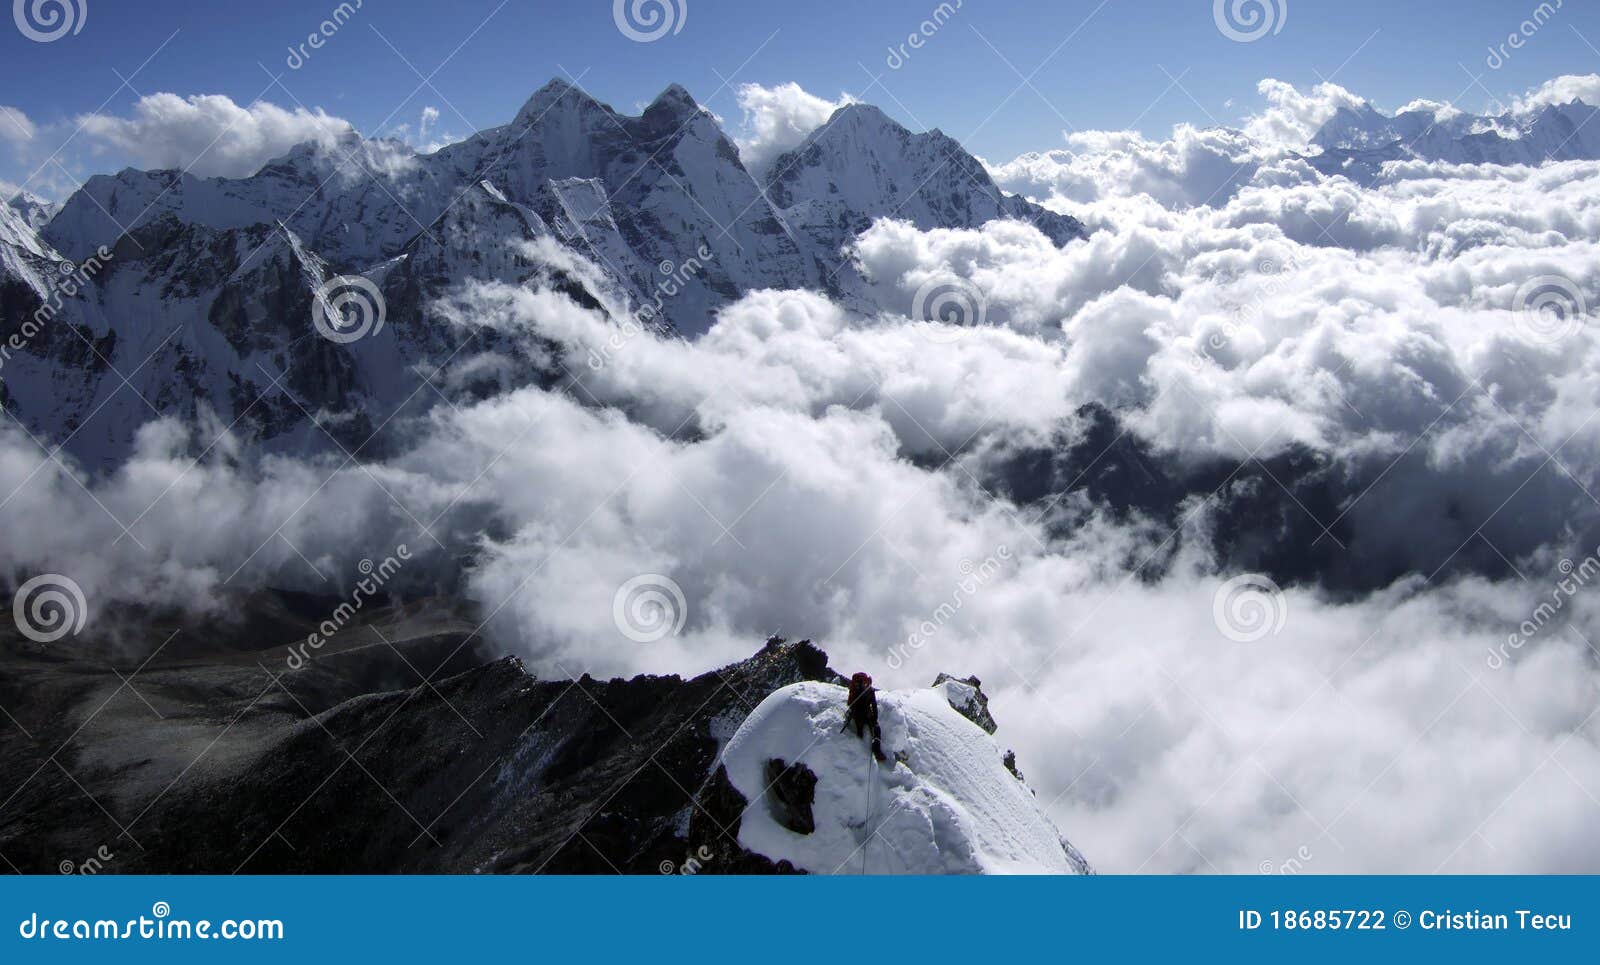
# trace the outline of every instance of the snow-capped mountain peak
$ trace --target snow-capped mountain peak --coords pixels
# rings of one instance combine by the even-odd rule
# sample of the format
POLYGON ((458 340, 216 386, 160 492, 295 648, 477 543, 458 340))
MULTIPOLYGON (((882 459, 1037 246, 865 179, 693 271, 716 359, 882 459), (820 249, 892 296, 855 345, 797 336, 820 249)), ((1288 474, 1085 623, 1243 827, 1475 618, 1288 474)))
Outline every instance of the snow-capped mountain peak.
POLYGON ((1081 223, 1001 192, 982 163, 938 129, 916 135, 874 106, 855 102, 838 108, 825 124, 809 134, 799 146, 774 160, 765 178, 767 196, 783 211, 786 220, 822 251, 838 252, 875 219, 889 217, 906 220, 923 229, 981 224, 996 219, 1028 220, 1059 245, 1085 234, 1081 223))
POLYGON ((1503 111, 1494 115, 1477 115, 1439 106, 1417 107, 1390 115, 1365 102, 1359 108, 1341 107, 1312 137, 1307 161, 1325 174, 1339 174, 1370 184, 1387 162, 1414 160, 1460 164, 1539 165, 1548 162, 1600 159, 1600 125, 1590 123, 1598 109, 1575 99, 1569 103, 1503 111))
MULTIPOLYGON (((1082 236, 1081 224, 998 191, 981 163, 941 133, 913 134, 870 105, 844 107, 760 184, 743 165, 734 141, 684 87, 670 84, 637 116, 618 112, 567 81, 555 78, 533 94, 512 121, 424 155, 401 143, 334 129, 285 153, 246 178, 202 178, 182 171, 128 171, 93 177, 57 211, 13 201, 0 225, 0 264, 20 295, 8 301, 7 331, 52 296, 53 275, 45 263, 83 260, 102 246, 117 253, 112 269, 63 303, 62 321, 85 339, 105 339, 105 363, 67 393, 54 380, 68 363, 59 340, 38 340, 6 368, 6 389, 14 412, 91 464, 114 466, 150 413, 139 398, 170 400, 170 415, 195 419, 208 410, 270 447, 297 449, 324 444, 328 434, 306 426, 289 398, 251 405, 268 372, 287 372, 297 400, 330 413, 329 424, 360 427, 366 410, 391 408, 408 397, 392 373, 432 370, 446 359, 473 366, 482 351, 516 354, 515 347, 484 334, 474 353, 454 354, 463 337, 439 315, 438 299, 469 280, 557 285, 595 305, 650 305, 665 274, 675 275, 674 292, 653 324, 692 337, 707 330, 719 308, 755 289, 825 289, 848 302, 858 279, 839 270, 844 248, 876 218, 904 218, 924 227, 976 227, 995 218, 1026 218, 1060 243, 1082 236), (348 346, 307 338, 322 286, 355 276, 380 290, 388 323, 376 337, 348 346), (603 282, 561 277, 564 269, 529 258, 537 242, 571 249, 595 265, 603 282), (138 395, 119 396, 116 371, 137 372, 138 395), (160 344, 164 358, 149 361, 138 348, 160 344)), ((544 379, 536 366, 519 362, 497 368, 544 379)))

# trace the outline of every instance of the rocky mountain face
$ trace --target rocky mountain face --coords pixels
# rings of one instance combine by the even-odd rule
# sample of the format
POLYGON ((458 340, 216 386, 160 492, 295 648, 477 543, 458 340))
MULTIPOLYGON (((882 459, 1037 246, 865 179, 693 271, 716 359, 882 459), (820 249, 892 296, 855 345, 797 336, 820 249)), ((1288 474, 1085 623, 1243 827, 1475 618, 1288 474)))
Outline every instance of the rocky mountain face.
MULTIPOLYGON (((751 658, 698 677, 536 680, 512 657, 488 660, 477 652, 474 625, 436 600, 368 611, 308 657, 294 661, 292 648, 324 617, 332 601, 270 592, 254 596, 227 624, 165 626, 153 619, 133 652, 125 639, 70 658, 14 637, 0 640, 0 702, 10 717, 0 731, 0 858, 20 872, 50 873, 69 865, 109 873, 346 873, 350 872, 711 873, 793 870, 741 843, 740 818, 775 805, 765 798, 735 804, 715 778, 727 743, 769 694, 805 681, 825 686, 843 681, 816 646, 773 639, 751 658)), ((980 794, 1030 800, 1019 779, 992 763, 980 794)), ((945 709, 981 745, 989 735, 945 709)), ((938 759, 939 742, 915 752, 938 759)), ((867 749, 860 743, 850 752, 865 765, 867 749)))
POLYGON ((1600 157, 1600 125, 1589 124, 1599 109, 1575 100, 1567 104, 1484 116, 1449 110, 1415 109, 1388 116, 1366 103, 1357 109, 1342 108, 1318 130, 1311 143, 1316 150, 1305 159, 1324 174, 1345 176, 1362 183, 1372 183, 1384 162, 1416 160, 1464 164, 1537 165, 1550 161, 1592 160, 1600 157))
POLYGON ((982 163, 967 153, 958 142, 936 130, 916 135, 892 121, 876 107, 855 103, 842 108, 793 150, 775 159, 765 177, 766 194, 788 223, 822 259, 832 288, 842 288, 837 276, 849 267, 844 248, 877 218, 889 217, 909 221, 921 230, 980 225, 1000 218, 1030 222, 1059 245, 1084 236, 1082 223, 999 191, 982 163))
MULTIPOLYGON (((1081 224, 997 191, 979 162, 938 131, 915 136, 875 109, 847 107, 760 182, 745 169, 734 143, 682 87, 670 86, 637 117, 622 114, 557 80, 535 93, 513 121, 424 156, 399 143, 345 135, 302 145, 246 179, 201 178, 178 171, 129 171, 93 178, 58 209, 22 197, 0 207, 0 337, 18 336, 0 370, 5 401, 41 438, 54 440, 92 467, 112 467, 129 452, 137 427, 161 414, 223 426, 273 452, 352 448, 372 438, 374 411, 398 427, 438 402, 559 376, 508 336, 448 322, 436 304, 445 294, 473 280, 550 285, 621 317, 661 300, 650 324, 691 338, 704 331, 719 308, 757 288, 821 288, 848 297, 854 274, 839 271, 841 248, 876 217, 903 217, 923 227, 973 227, 995 218, 1026 218, 1061 243, 1083 234, 1081 224), (539 251, 576 251, 601 271, 575 273, 539 251), (22 327, 51 303, 57 305, 25 334, 22 327), (337 337, 319 335, 318 311, 337 337)), ((377 455, 386 443, 379 437, 361 455, 377 455)))

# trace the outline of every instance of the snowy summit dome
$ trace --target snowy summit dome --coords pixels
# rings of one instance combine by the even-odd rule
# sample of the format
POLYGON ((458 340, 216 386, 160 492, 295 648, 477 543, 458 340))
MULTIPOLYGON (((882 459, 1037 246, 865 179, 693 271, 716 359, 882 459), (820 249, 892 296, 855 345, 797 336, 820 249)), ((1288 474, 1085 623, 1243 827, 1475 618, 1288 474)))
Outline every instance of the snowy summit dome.
POLYGON ((867 741, 844 729, 847 691, 833 684, 802 682, 776 690, 753 711, 724 748, 722 759, 730 783, 749 803, 742 816, 737 839, 745 849, 811 873, 936 874, 975 873, 1087 873, 1089 868, 1048 818, 1033 792, 1004 766, 1002 751, 988 733, 956 711, 938 689, 878 692, 884 763, 874 762, 867 741), (786 767, 798 780, 774 780, 786 767), (802 787, 798 809, 792 787, 802 787))

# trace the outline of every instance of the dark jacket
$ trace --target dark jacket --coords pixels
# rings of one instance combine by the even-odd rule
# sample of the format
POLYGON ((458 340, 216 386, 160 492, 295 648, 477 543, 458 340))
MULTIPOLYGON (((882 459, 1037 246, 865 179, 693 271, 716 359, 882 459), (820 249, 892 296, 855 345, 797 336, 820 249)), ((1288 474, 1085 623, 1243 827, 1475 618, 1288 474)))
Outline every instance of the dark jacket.
POLYGON ((878 706, 875 689, 869 685, 863 687, 852 681, 849 689, 848 702, 849 719, 857 725, 858 734, 866 728, 876 728, 878 723, 878 706))

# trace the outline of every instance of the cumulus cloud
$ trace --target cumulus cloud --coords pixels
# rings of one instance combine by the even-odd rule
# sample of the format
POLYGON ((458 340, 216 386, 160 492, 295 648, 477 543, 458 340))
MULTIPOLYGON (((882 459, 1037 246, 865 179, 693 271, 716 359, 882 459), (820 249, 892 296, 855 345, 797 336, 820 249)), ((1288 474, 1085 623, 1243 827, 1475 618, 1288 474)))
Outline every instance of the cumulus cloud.
MULTIPOLYGON (((1134 131, 1080 131, 1066 134, 1064 149, 1025 154, 1007 163, 988 166, 1000 187, 1083 218, 1082 205, 1119 199, 1153 200, 1165 208, 1224 205, 1247 187, 1316 186, 1326 178, 1306 162, 1322 151, 1313 141, 1320 130, 1343 109, 1364 116, 1352 133, 1363 136, 1363 125, 1387 116, 1367 100, 1335 84, 1322 83, 1303 91, 1286 82, 1268 78, 1257 86, 1265 105, 1245 119, 1239 129, 1177 125, 1168 139, 1156 140, 1134 131)), ((1514 141, 1521 135, 1515 128, 1468 116, 1453 104, 1418 98, 1398 108, 1396 115, 1416 112, 1432 115, 1434 122, 1407 135, 1423 153, 1474 132, 1471 125, 1491 126, 1514 141)), ((1589 103, 1600 101, 1600 75, 1557 77, 1517 99, 1512 112, 1525 115, 1544 107, 1579 100, 1589 103)), ((1113 218, 1121 212, 1102 204, 1088 211, 1089 224, 1098 225, 1097 214, 1113 218)), ((1391 167, 1405 167, 1404 162, 1390 162, 1391 167)))
MULTIPOLYGON (((223 448, 195 464, 193 431, 167 422, 146 427, 136 458, 109 476, 73 478, 13 429, 0 431, 0 564, 15 577, 47 568, 79 577, 92 599, 220 603, 231 587, 337 584, 363 559, 403 541, 428 557, 407 575, 462 581, 496 641, 545 675, 696 672, 747 654, 768 631, 816 638, 841 668, 867 667, 886 687, 925 685, 939 671, 979 674, 1032 786, 1089 858, 1108 871, 1509 871, 1591 871, 1600 864, 1600 680, 1590 644, 1600 627, 1600 395, 1600 161, 1517 167, 1401 162, 1366 187, 1255 153, 1239 135, 1184 129, 1167 145, 1128 134, 1086 134, 1053 171, 1013 170, 1099 229, 1061 249, 1021 222, 933 232, 883 219, 858 236, 844 292, 748 292, 693 343, 618 328, 622 310, 582 306, 552 289, 476 283, 449 293, 446 317, 527 337, 551 363, 548 380, 473 403, 435 407, 399 453, 365 468, 223 448), (686 600, 683 634, 640 645, 616 624, 614 592, 645 573, 673 579, 686 600), (1242 643, 1223 595, 1230 578, 1255 569, 1282 586, 1260 598, 1279 631, 1242 643), (908 317, 918 291, 955 280, 977 295, 982 325, 908 317)), ((1301 102, 1275 89, 1279 144, 1348 99, 1335 88, 1301 102)), ((548 241, 523 254, 584 274, 578 257, 548 241)))
POLYGON ((1064 206, 1115 197, 1149 197, 1166 206, 1179 207, 1225 202, 1256 175, 1270 155, 1260 144, 1236 131, 1179 125, 1167 141, 1152 141, 1135 132, 1086 131, 1068 134, 1068 149, 1024 155, 1011 162, 989 168, 1000 188, 1035 199, 1055 201, 1064 206))
POLYGON ((187 169, 200 176, 244 177, 254 173, 265 163, 306 141, 329 142, 353 132, 351 123, 317 109, 286 109, 262 100, 243 107, 224 95, 192 95, 184 98, 167 92, 140 97, 127 118, 102 113, 78 117, 84 135, 106 148, 122 152, 142 167, 187 169))
POLYGON ((791 82, 771 87, 750 83, 741 85, 737 93, 738 102, 743 112, 742 134, 736 139, 744 165, 753 171, 763 171, 778 155, 799 145, 807 135, 820 126, 838 109, 854 101, 846 94, 834 102, 807 93, 797 84, 791 82))
POLYGON ((18 108, 0 105, 0 139, 18 145, 27 144, 36 136, 37 128, 31 119, 18 108))
POLYGON ((1302 92, 1289 83, 1269 78, 1260 82, 1257 89, 1267 102, 1266 108, 1249 119, 1242 130, 1252 138, 1267 147, 1288 150, 1302 149, 1321 126, 1331 119, 1341 108, 1353 110, 1369 106, 1366 100, 1333 83, 1325 82, 1316 85, 1306 92, 1302 92))
MULTIPOLYGON (((1410 539, 1432 521, 1407 521, 1443 475, 1496 486, 1490 464, 1460 465, 1485 444, 1517 483, 1534 469, 1505 448, 1523 435, 1496 407, 1516 412, 1542 441, 1584 429, 1582 379, 1535 349, 1490 274, 1477 291, 1450 288, 1438 260, 1407 252, 1387 267, 1418 274, 1360 284, 1359 254, 1291 242, 1265 223, 1229 227, 1197 211, 1167 227, 1131 226, 1121 244, 1075 246, 1056 263, 1017 225, 938 235, 911 249, 894 277, 884 260, 910 236, 862 240, 886 302, 920 271, 970 271, 1006 303, 992 328, 952 329, 890 313, 863 318, 812 292, 755 292, 727 310, 695 344, 638 334, 617 344, 614 319, 553 292, 480 284, 455 295, 457 320, 537 336, 565 355, 582 382, 559 392, 527 387, 470 406, 437 408, 412 449, 369 470, 277 458, 247 469, 220 458, 194 467, 177 426, 147 427, 138 458, 110 479, 80 481, 123 520, 155 503, 130 539, 32 444, 7 432, 0 460, 6 490, 40 472, 1 512, 9 568, 48 564, 81 577, 91 597, 217 600, 222 587, 349 578, 355 558, 431 541, 475 553, 468 587, 497 639, 546 674, 698 671, 744 655, 769 630, 816 637, 842 667, 868 667, 886 687, 925 685, 941 669, 979 674, 1031 781, 1062 825, 1105 870, 1252 872, 1291 860, 1314 871, 1578 870, 1595 866, 1600 735, 1591 717, 1600 682, 1581 636, 1600 632, 1600 609, 1577 593, 1560 626, 1508 650, 1506 638, 1560 578, 1556 554, 1517 558, 1529 580, 1411 576, 1363 599, 1332 603, 1310 585, 1282 593, 1283 631, 1249 645, 1227 637, 1214 614, 1225 574, 1196 532, 1219 522, 1198 505, 1174 526, 1092 505, 1076 492, 1040 504, 997 495, 994 462, 1000 445, 1074 443, 1088 430, 1076 409, 1085 400, 1112 401, 1131 415, 1132 431, 1194 457, 1284 434, 1353 459, 1368 447, 1392 455, 1437 412, 1456 366, 1508 364, 1497 400, 1481 399, 1420 444, 1426 455, 1372 501, 1380 521, 1410 539), (641 574, 665 574, 684 591, 684 634, 642 646, 616 626, 614 592, 641 574), (1191 341, 1242 297, 1264 307, 1194 366, 1191 341), (1117 260, 1163 251, 1148 291, 1116 284, 1118 270, 1072 261, 1117 260), (1555 395, 1512 384, 1531 364, 1555 395), (1140 579, 1140 561, 1171 556, 1161 579, 1140 579), (1060 302, 1067 278, 1093 290, 1071 306, 1060 302), (1053 302, 1065 324, 1052 333, 1038 324, 1053 302), (1335 384, 1367 415, 1342 415, 1335 384), (1032 287, 1009 259, 1050 276, 1032 287), (606 365, 582 364, 609 346, 606 365), (1449 327, 1423 321, 1445 310, 1449 327)), ((1589 477, 1588 443, 1563 461, 1589 477)), ((1457 508, 1474 527, 1493 505, 1457 508)))
POLYGON ((1342 108, 1356 109, 1367 106, 1367 101, 1336 85, 1326 82, 1304 92, 1285 82, 1267 78, 1257 86, 1267 106, 1247 119, 1241 130, 1178 124, 1169 139, 1157 141, 1133 131, 1083 131, 1066 134, 1067 149, 1024 155, 1011 162, 989 168, 1000 187, 1068 210, 1072 205, 1114 198, 1149 198, 1167 208, 1225 204, 1249 183, 1290 184, 1318 181, 1316 173, 1292 155, 1306 151, 1314 134, 1342 108))
POLYGON ((1600 106, 1600 74, 1564 75, 1546 82, 1514 102, 1513 110, 1520 113, 1536 110, 1542 107, 1568 104, 1575 100, 1591 106, 1600 106))
POLYGON ((1583 481, 1594 478, 1592 417, 1594 338, 1579 332, 1562 362, 1514 308, 1513 278, 1560 266, 1593 292, 1593 224, 1580 240, 1525 229, 1463 246, 1446 240, 1466 211, 1490 219, 1566 183, 1571 194, 1522 215, 1528 227, 1593 189, 1600 165, 1450 190, 1448 179, 1400 181, 1362 200, 1396 241, 1355 250, 1290 238, 1274 220, 1319 204, 1247 196, 1219 211, 1163 212, 1060 251, 1020 224, 927 234, 882 221, 860 239, 858 255, 884 314, 862 318, 813 293, 753 293, 694 344, 634 336, 592 370, 577 365, 615 338, 610 320, 551 293, 484 285, 460 296, 460 320, 537 334, 571 355, 589 406, 530 390, 441 418, 448 450, 409 457, 405 469, 421 477, 447 467, 462 484, 485 471, 505 529, 473 577, 500 633, 550 668, 705 668, 738 655, 770 629, 817 637, 843 667, 865 666, 890 686, 920 685, 944 668, 980 674, 1032 780, 1067 830, 1108 870, 1252 872, 1290 862, 1318 871, 1577 870, 1593 866, 1600 756, 1592 713, 1600 684, 1583 637, 1600 629, 1600 611, 1583 596, 1571 600, 1564 627, 1508 649, 1507 637, 1558 584, 1560 555, 1594 552, 1565 528, 1596 505, 1548 464, 1550 450, 1583 481), (1375 474, 1414 445, 1420 456, 1356 510, 1346 552, 1370 562, 1460 514, 1438 556, 1457 555, 1473 533, 1510 548, 1520 527, 1542 534, 1512 550, 1523 579, 1415 572, 1372 594, 1334 603, 1311 585, 1282 592, 1285 631, 1253 646, 1227 639, 1214 613, 1223 575, 1204 530, 1234 523, 1199 499, 1173 525, 1090 505, 1076 492, 1036 503, 997 495, 996 465, 1006 445, 1074 444, 1088 431, 1078 407, 1089 401, 1118 406, 1132 432, 1184 461, 1271 453, 1298 444, 1375 474), (686 632, 642 651, 613 624, 613 590, 639 573, 670 574, 687 598, 686 632), (967 278, 991 299, 991 327, 953 330, 904 317, 905 291, 946 272, 967 278), (1160 580, 1139 579, 1141 561, 1171 559, 1160 580), (1485 386, 1449 415, 1474 377, 1485 386), (1516 519, 1489 525, 1509 499, 1516 519))

